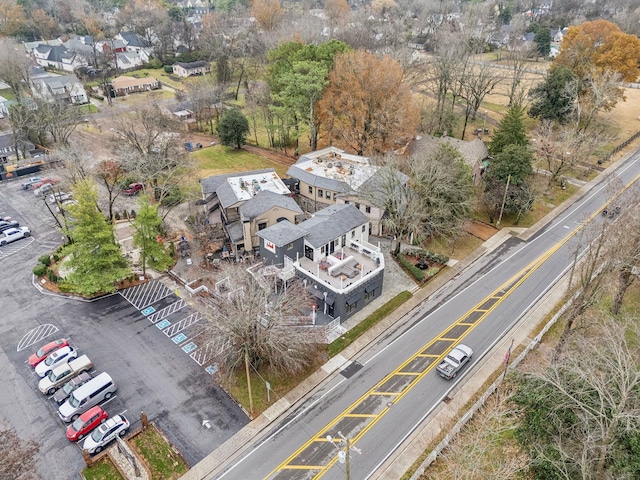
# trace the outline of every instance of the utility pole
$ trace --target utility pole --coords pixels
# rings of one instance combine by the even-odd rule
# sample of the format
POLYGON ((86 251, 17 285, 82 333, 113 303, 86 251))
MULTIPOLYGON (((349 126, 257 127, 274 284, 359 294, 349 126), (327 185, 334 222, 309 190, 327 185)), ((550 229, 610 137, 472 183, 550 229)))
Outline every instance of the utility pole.
POLYGON ((352 445, 350 440, 347 436, 346 438, 339 430, 338 435, 342 438, 334 440, 334 438, 330 435, 326 436, 327 441, 331 442, 335 446, 338 451, 338 459, 339 463, 344 463, 345 465, 346 480, 350 480, 350 451, 353 450, 359 454, 363 453, 360 449, 352 445), (344 443, 345 446, 342 448, 337 444, 344 443))

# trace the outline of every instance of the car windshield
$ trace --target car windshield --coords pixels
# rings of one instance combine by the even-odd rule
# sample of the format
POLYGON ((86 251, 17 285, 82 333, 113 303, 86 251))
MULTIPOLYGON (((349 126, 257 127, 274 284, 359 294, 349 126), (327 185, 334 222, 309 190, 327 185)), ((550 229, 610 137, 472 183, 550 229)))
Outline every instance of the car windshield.
POLYGON ((79 417, 76 421, 72 423, 72 427, 74 431, 78 432, 84 425, 84 421, 79 417))
POLYGON ((55 375, 53 370, 49 372, 47 376, 48 379, 53 382, 54 380, 55 382, 55 375))
POLYGON ((102 433, 100 428, 96 428, 91 434, 91 438, 95 441, 98 442, 102 440, 102 433))
POLYGON ((75 387, 72 383, 73 382, 67 382, 63 387, 63 392, 68 395, 73 391, 75 387))
POLYGON ((56 357, 53 355, 48 357, 47 358, 45 361, 45 365, 50 366, 54 361, 56 357))
POLYGON ((44 356, 45 352, 46 351, 42 348, 40 349, 36 352, 36 356, 39 357, 40 357, 44 356))
POLYGON ((78 406, 80 402, 74 395, 71 395, 68 401, 71 406, 75 408, 78 407, 78 406))

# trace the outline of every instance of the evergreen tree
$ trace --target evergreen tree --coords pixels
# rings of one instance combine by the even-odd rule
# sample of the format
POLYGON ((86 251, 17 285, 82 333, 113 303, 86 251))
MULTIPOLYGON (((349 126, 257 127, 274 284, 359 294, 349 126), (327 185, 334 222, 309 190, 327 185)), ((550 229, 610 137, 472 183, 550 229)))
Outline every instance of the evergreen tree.
POLYGON ((539 84, 530 91, 530 96, 533 100, 529 112, 529 116, 543 120, 552 120, 561 123, 566 123, 572 113, 574 104, 577 98, 578 89, 572 87, 578 80, 567 67, 560 65, 556 65, 551 68, 545 81, 539 84))
POLYGON ((77 203, 70 205, 67 209, 71 219, 71 226, 67 233, 73 242, 65 248, 64 252, 68 257, 66 263, 72 272, 65 279, 74 292, 85 295, 110 292, 115 291, 115 282, 125 278, 129 275, 130 269, 128 263, 122 256, 120 245, 116 243, 112 226, 97 208, 98 197, 95 183, 87 178, 78 182, 73 189, 74 197, 77 203))
POLYGON ((232 146, 239 149, 244 144, 249 131, 249 124, 247 118, 237 109, 230 109, 223 114, 218 125, 218 134, 223 145, 232 146))
POLYGON ((142 195, 139 200, 139 211, 133 223, 135 231, 133 235, 133 243, 135 247, 140 248, 140 258, 142 265, 143 275, 146 275, 146 270, 147 264, 152 267, 158 270, 164 270, 171 265, 171 259, 165 251, 163 243, 157 240, 160 232, 161 219, 156 206, 150 204, 148 195, 142 195))
POLYGON ((544 27, 540 25, 533 26, 534 36, 534 41, 535 45, 536 57, 540 56, 544 58, 548 57, 550 53, 551 43, 551 36, 550 31, 548 27, 544 27))
POLYGON ((512 144, 506 146, 500 153, 496 154, 494 158, 490 163, 486 176, 504 183, 510 178, 509 183, 515 185, 522 185, 533 173, 533 168, 532 166, 534 158, 532 152, 525 146, 512 144))
POLYGON ((502 151, 508 145, 520 145, 524 146, 528 145, 528 140, 526 135, 526 131, 524 123, 524 114, 521 106, 516 104, 511 106, 495 131, 489 147, 490 153, 496 155, 502 151))

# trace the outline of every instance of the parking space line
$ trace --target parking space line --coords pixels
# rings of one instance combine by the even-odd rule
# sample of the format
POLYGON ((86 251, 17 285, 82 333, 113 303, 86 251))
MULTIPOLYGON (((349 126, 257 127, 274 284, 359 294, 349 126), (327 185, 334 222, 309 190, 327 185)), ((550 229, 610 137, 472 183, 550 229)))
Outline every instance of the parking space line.
POLYGON ((18 343, 17 348, 18 353, 26 348, 27 348, 35 343, 40 341, 48 336, 58 332, 59 328, 52 324, 43 324, 36 327, 25 334, 18 343))
POLYGON ((207 362, 212 353, 213 347, 212 341, 200 348, 196 351, 190 354, 190 357, 200 366, 207 362))
POLYGON ((202 317, 199 312, 194 312, 194 313, 174 324, 170 327, 163 331, 167 336, 171 337, 193 324, 197 323, 202 317))
POLYGON ((172 314, 188 305, 181 297, 178 301, 166 307, 161 310, 151 314, 147 317, 152 323, 156 323, 159 320, 172 314))
POLYGON ((120 295, 128 301, 136 308, 140 310, 166 297, 172 293, 165 285, 158 281, 152 279, 152 281, 119 291, 120 295))

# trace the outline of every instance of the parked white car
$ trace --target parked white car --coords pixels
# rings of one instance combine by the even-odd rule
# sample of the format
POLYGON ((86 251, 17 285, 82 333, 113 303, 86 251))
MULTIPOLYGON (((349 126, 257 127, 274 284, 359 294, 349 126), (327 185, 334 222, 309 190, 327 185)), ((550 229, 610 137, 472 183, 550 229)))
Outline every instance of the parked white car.
POLYGON ((72 193, 62 192, 59 193, 54 193, 49 195, 47 201, 51 204, 58 202, 62 203, 66 201, 70 200, 74 197, 72 193))
POLYGON ((64 363, 67 363, 77 357, 77 351, 72 347, 63 347, 50 355, 42 362, 37 365, 35 369, 36 374, 43 379, 48 373, 58 366, 64 363))
POLYGON ((10 228, 4 231, 3 234, 0 238, 0 246, 3 246, 7 244, 23 238, 30 237, 31 233, 28 227, 21 227, 17 228, 10 228))
POLYGON ((100 425, 86 438, 83 444, 83 449, 87 451, 91 454, 98 453, 109 443, 116 438, 117 434, 123 437, 127 434, 130 424, 128 420, 122 415, 116 415, 100 425))

